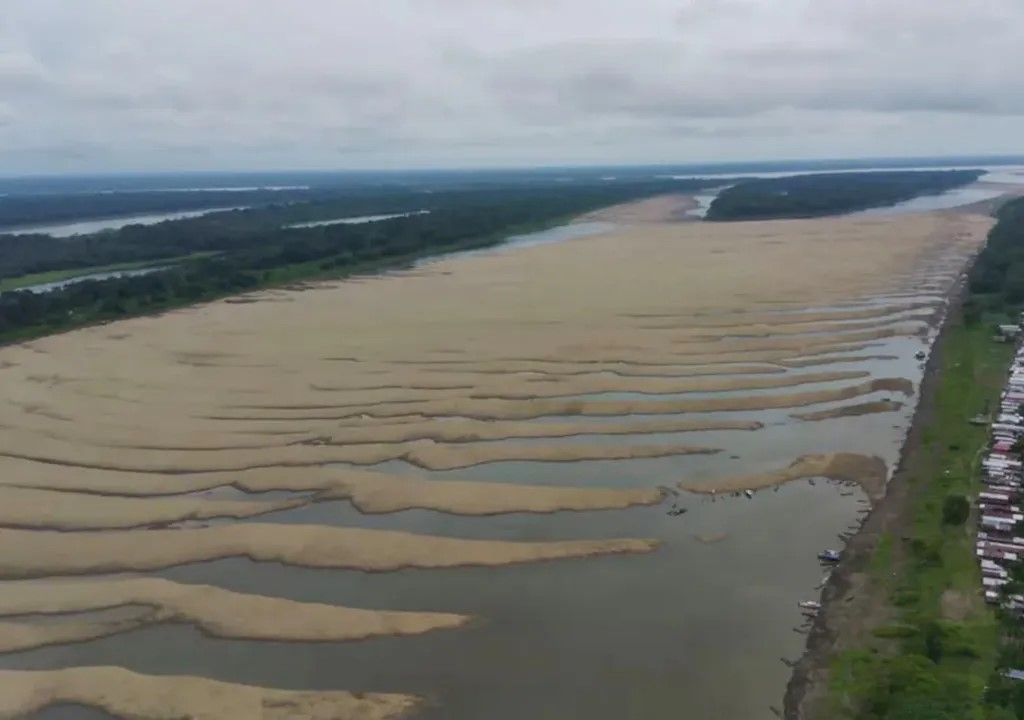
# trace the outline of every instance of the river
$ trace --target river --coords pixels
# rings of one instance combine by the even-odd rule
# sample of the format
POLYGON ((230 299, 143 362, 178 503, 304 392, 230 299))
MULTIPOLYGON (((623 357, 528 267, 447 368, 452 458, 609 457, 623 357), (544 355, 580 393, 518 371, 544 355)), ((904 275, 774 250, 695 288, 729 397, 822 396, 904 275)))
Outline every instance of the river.
POLYGON ((85 235, 110 230, 115 230, 131 225, 151 225, 167 221, 199 217, 210 213, 244 209, 242 206, 228 207, 154 214, 146 214, 48 224, 0 228, 0 234, 45 234, 54 237, 69 237, 77 235, 85 235))
MULTIPOLYGON (((822 480, 796 482, 748 497, 681 495, 675 500, 689 511, 673 517, 666 504, 613 511, 467 517, 419 509, 368 516, 339 501, 317 503, 259 518, 255 521, 385 529, 468 538, 531 540, 650 536, 664 543, 656 553, 634 557, 606 557, 502 567, 374 573, 311 569, 237 559, 188 564, 154 573, 174 581, 211 584, 238 591, 358 607, 401 610, 435 609, 470 614, 478 620, 463 630, 349 643, 257 642, 215 639, 182 624, 161 624, 99 640, 38 649, 0 658, 0 668, 40 669, 80 665, 122 665, 143 673, 197 675, 246 684, 295 689, 335 688, 420 693, 438 701, 416 717, 425 720, 620 720, 624 719, 772 720, 790 671, 781 659, 796 659, 804 645, 798 601, 815 598, 824 573, 815 556, 820 549, 838 546, 837 535, 849 529, 867 503, 863 492, 822 480)), ((426 473, 432 479, 467 479, 568 486, 645 487, 786 467, 796 456, 828 450, 881 456, 893 467, 914 408, 910 402, 902 410, 884 415, 800 422, 786 409, 702 414, 700 419, 727 418, 759 421, 765 426, 753 434, 719 431, 644 436, 643 442, 676 442, 727 449, 723 454, 622 461, 544 462, 495 462, 481 468, 426 473)), ((829 365, 827 369, 864 371, 875 377, 905 377, 919 385, 922 365, 913 355, 931 342, 930 336, 879 339, 869 353, 886 359, 861 359, 829 365)), ((462 254, 464 259, 597 235, 616 229, 611 223, 582 223, 510 238, 507 245, 462 254)), ((95 711, 63 706, 37 715, 50 720, 106 717, 95 711)), ((908 294, 860 304, 910 307, 936 297, 908 294)), ((425 472, 395 459, 373 469, 422 476, 425 472)), ((627 443, 633 439, 592 435, 564 441, 570 443, 627 443)), ((415 283, 418 271, 443 258, 426 261, 406 279, 399 274, 376 282, 415 283)), ((800 408, 804 413, 831 407, 834 403, 800 408)), ((635 418, 590 418, 596 424, 635 418)), ((586 243, 579 244, 581 262, 586 262, 586 243)), ((848 304, 813 309, 850 310, 848 304)))
POLYGON ((21 287, 17 290, 24 290, 39 294, 51 292, 79 283, 87 281, 100 281, 115 278, 142 276, 170 268, 172 265, 162 265, 153 267, 96 272, 55 281, 40 283, 21 287))

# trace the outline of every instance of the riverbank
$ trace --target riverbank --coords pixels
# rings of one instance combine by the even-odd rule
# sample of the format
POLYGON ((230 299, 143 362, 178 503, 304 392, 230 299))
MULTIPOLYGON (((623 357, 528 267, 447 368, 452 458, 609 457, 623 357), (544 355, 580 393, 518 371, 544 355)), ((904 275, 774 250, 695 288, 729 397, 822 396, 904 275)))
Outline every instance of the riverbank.
POLYGON ((997 397, 1011 352, 1009 346, 994 343, 987 325, 964 326, 961 314, 962 290, 952 297, 943 327, 932 348, 923 377, 920 400, 897 467, 883 496, 844 548, 842 557, 822 591, 822 608, 810 630, 805 653, 795 665, 785 696, 785 720, 820 720, 825 718, 854 717, 865 701, 876 702, 882 685, 898 683, 896 671, 885 658, 898 657, 904 643, 931 642, 935 673, 949 672, 934 655, 948 644, 949 664, 967 688, 964 695, 978 701, 995 653, 994 621, 978 594, 978 573, 969 536, 962 528, 947 528, 942 521, 943 500, 950 494, 972 495, 979 451, 986 445, 985 429, 968 425, 967 418, 984 410, 997 397), (928 641, 929 628, 936 628, 938 640, 928 641))

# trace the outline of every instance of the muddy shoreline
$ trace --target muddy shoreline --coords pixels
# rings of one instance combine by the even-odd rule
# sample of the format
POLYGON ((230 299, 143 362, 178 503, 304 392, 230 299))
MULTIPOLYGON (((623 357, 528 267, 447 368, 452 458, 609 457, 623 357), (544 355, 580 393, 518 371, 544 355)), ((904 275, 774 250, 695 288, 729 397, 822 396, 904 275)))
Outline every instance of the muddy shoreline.
POLYGON ((880 539, 888 532, 903 527, 908 521, 909 481, 923 464, 927 450, 923 435, 935 412, 935 394, 938 384, 942 353, 952 325, 959 321, 964 290, 963 281, 967 274, 965 269, 952 292, 938 333, 929 353, 919 390, 919 398, 910 427, 901 449, 899 462, 888 484, 884 497, 874 504, 861 525, 844 546, 841 561, 832 572, 822 591, 820 600, 822 607, 808 634, 804 653, 795 664, 785 692, 782 717, 786 720, 817 720, 823 717, 821 704, 827 699, 830 661, 851 635, 856 635, 864 621, 878 613, 880 599, 871 592, 867 571, 880 539))

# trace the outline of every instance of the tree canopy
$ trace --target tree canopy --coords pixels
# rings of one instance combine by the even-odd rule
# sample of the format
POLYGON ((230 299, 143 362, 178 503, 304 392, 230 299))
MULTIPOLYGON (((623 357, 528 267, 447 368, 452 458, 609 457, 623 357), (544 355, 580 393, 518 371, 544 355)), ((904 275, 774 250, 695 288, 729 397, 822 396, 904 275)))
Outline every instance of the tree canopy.
POLYGON ((922 195, 936 194, 974 182, 983 173, 979 170, 951 170, 947 171, 889 171, 813 174, 742 181, 722 191, 711 204, 705 219, 713 221, 790 218, 806 218, 845 213, 896 204, 922 195))

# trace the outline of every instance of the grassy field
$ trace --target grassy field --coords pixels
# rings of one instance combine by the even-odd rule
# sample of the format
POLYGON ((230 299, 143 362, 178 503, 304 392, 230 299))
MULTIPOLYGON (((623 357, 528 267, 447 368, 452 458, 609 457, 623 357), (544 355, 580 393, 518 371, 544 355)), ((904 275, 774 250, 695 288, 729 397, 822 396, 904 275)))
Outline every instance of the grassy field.
POLYGON ((864 634, 862 646, 839 655, 831 669, 831 717, 840 718, 910 720, 961 720, 990 717, 982 702, 984 689, 992 673, 999 645, 999 627, 994 613, 982 600, 979 567, 974 555, 975 517, 953 523, 944 511, 950 496, 973 497, 980 487, 980 458, 988 439, 988 428, 969 425, 968 418, 996 406, 1013 352, 1011 345, 994 342, 990 323, 969 325, 954 324, 942 345, 934 411, 924 419, 923 450, 911 472, 909 501, 899 536, 891 534, 881 537, 869 569, 872 584, 888 606, 875 616, 887 618, 864 634))
POLYGON ((60 270, 30 274, 17 277, 0 279, 0 292, 11 291, 35 285, 60 281, 91 274, 109 272, 123 271, 170 264, 212 256, 217 253, 196 253, 191 255, 168 258, 166 260, 154 261, 129 262, 109 265, 60 270))

